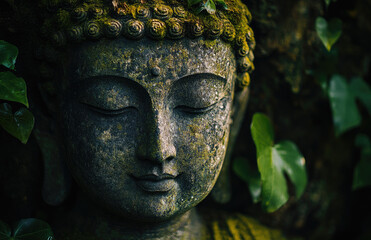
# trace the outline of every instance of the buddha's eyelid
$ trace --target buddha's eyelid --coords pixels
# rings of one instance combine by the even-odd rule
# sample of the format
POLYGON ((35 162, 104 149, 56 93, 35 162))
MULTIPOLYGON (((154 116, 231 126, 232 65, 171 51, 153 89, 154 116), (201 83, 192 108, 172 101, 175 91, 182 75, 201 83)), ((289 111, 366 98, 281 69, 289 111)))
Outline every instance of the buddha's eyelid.
POLYGON ((195 73, 197 74, 192 74, 184 76, 183 76, 177 80, 177 82, 181 82, 186 81, 189 79, 197 79, 201 81, 202 80, 208 79, 211 80, 218 80, 223 82, 224 83, 223 87, 224 89, 227 84, 227 79, 224 77, 211 73, 195 73))
POLYGON ((123 85, 131 89, 129 90, 132 91, 138 91, 146 93, 147 92, 144 87, 132 79, 121 76, 111 75, 90 75, 80 79, 79 84, 86 87, 84 88, 87 89, 90 87, 87 85, 91 84, 91 85, 95 84, 100 85, 98 84, 107 81, 115 82, 118 84, 122 86, 123 85))
POLYGON ((193 107, 185 105, 181 105, 176 107, 178 109, 189 109, 189 110, 205 112, 209 111, 217 105, 217 104, 225 99, 225 97, 223 97, 223 98, 205 107, 193 107))
POLYGON ((221 100, 225 95, 228 89, 227 88, 227 79, 221 76, 211 73, 197 73, 195 74, 187 75, 182 77, 177 80, 176 81, 172 87, 174 92, 174 89, 178 89, 179 86, 182 86, 182 84, 186 84, 188 80, 197 80, 194 82, 206 80, 213 81, 219 81, 223 83, 223 85, 219 92, 217 102, 221 100))
POLYGON ((90 107, 96 108, 109 111, 114 111, 122 109, 131 108, 136 108, 138 107, 132 104, 122 105, 121 105, 117 107, 111 106, 104 106, 104 104, 91 103, 91 102, 83 100, 79 100, 80 103, 90 107))
POLYGON ((117 109, 108 109, 104 108, 89 104, 90 103, 82 103, 84 104, 89 108, 92 110, 101 114, 114 116, 115 115, 119 115, 127 111, 128 110, 136 110, 138 109, 132 106, 125 107, 117 109))

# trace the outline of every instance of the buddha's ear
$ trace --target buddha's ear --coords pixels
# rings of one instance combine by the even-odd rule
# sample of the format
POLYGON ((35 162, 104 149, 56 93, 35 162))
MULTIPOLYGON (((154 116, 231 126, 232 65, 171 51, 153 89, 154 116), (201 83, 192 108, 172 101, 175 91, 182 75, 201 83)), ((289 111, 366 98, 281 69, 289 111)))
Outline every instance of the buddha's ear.
POLYGON ((61 142, 60 131, 56 120, 58 117, 58 88, 57 83, 61 83, 60 79, 64 70, 61 63, 61 57, 60 52, 54 49, 54 47, 46 45, 39 46, 36 41, 30 41, 23 45, 20 44, 23 53, 28 53, 24 55, 22 68, 23 72, 28 73, 27 77, 29 90, 29 98, 31 102, 31 110, 35 117, 35 124, 33 133, 41 151, 44 171, 42 190, 42 197, 47 204, 54 206, 61 204, 67 197, 70 190, 71 183, 71 179, 65 165, 65 151, 63 143, 61 142))
POLYGON ((232 118, 231 128, 230 129, 229 140, 225 158, 224 161, 223 166, 218 179, 213 189, 211 194, 214 200, 219 203, 226 203, 230 201, 231 195, 230 171, 231 159, 237 137, 244 118, 247 104, 249 95, 249 90, 247 86, 241 90, 235 92, 231 118, 232 118))
POLYGON ((57 102, 58 98, 57 91, 57 87, 55 82, 50 78, 46 78, 41 81, 37 82, 38 93, 40 94, 40 97, 42 101, 42 104, 46 107, 46 111, 52 116, 56 116, 57 112, 58 114, 57 107, 58 109, 57 102))
POLYGON ((66 155, 63 143, 61 141, 60 134, 52 116, 52 115, 43 113, 39 110, 33 110, 36 119, 35 123, 35 127, 33 132, 40 148, 44 167, 44 173, 42 189, 42 196, 44 201, 48 204, 54 206, 60 205, 67 197, 69 193, 71 184, 71 178, 68 172, 65 162, 66 155))

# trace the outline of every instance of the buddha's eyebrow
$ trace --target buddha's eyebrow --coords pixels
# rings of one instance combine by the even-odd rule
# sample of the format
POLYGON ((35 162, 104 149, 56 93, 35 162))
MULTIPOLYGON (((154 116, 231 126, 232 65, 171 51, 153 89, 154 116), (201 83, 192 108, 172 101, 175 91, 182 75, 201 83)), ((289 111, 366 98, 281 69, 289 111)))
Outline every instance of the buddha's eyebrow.
POLYGON ((97 69, 93 69, 89 67, 78 67, 73 75, 78 81, 83 81, 91 79, 108 78, 121 78, 122 80, 135 81, 127 77, 123 76, 122 75, 122 71, 117 69, 106 69, 98 71, 97 69))
POLYGON ((90 75, 86 75, 80 78, 79 81, 83 82, 90 81, 102 81, 117 80, 121 82, 126 82, 128 81, 133 82, 137 82, 129 78, 122 76, 118 74, 117 75, 113 74, 88 74, 90 75))
POLYGON ((205 80, 203 79, 218 80, 224 82, 224 85, 226 85, 227 81, 227 79, 221 76, 211 73, 196 73, 194 74, 183 76, 176 80, 177 81, 185 81, 189 79, 194 79, 205 80))
POLYGON ((133 86, 137 88, 143 88, 140 84, 133 80, 129 78, 121 76, 115 75, 97 75, 93 74, 91 75, 87 75, 83 77, 79 78, 79 80, 78 81, 74 81, 72 85, 73 86, 77 87, 78 86, 84 86, 86 87, 90 85, 88 84, 98 84, 106 82, 110 82, 112 83, 116 82, 118 84, 125 84, 129 86, 133 86))

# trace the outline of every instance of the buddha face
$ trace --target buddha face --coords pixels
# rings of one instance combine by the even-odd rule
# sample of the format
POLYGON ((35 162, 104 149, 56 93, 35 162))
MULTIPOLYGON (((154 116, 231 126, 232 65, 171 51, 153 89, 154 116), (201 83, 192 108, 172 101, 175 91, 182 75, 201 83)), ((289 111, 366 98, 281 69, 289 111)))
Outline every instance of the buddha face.
POLYGON ((232 49, 229 45, 217 40, 207 42, 203 40, 153 41, 147 39, 133 41, 121 39, 105 40, 83 44, 71 49, 70 60, 66 67, 66 74, 61 82, 60 119, 68 154, 68 165, 77 183, 86 194, 99 205, 113 214, 142 221, 163 221, 188 211, 205 198, 212 189, 222 167, 228 141, 236 66, 232 49))

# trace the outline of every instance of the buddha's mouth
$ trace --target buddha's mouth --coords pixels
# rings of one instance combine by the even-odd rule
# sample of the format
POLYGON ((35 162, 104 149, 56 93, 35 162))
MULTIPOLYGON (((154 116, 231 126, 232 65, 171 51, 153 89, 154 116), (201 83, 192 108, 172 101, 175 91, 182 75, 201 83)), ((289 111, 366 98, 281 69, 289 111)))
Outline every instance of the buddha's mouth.
POLYGON ((132 175, 132 177, 137 185, 143 190, 147 192, 156 193, 161 193, 167 192, 171 190, 175 187, 176 183, 175 178, 178 177, 170 174, 153 175, 155 174, 147 174, 149 175, 145 175, 139 176, 137 177, 132 175))

